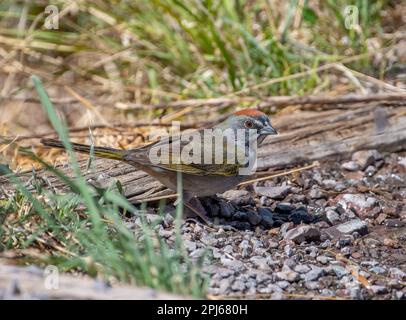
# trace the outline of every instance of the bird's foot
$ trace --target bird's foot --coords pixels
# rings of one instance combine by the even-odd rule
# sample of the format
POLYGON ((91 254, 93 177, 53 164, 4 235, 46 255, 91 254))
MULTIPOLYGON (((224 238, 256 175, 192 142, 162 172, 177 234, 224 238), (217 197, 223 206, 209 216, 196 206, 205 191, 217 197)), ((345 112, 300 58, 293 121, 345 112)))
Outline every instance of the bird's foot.
POLYGON ((185 206, 190 210, 186 210, 186 212, 185 212, 188 217, 190 217, 190 213, 192 212, 192 216, 197 216, 203 220, 208 226, 212 226, 212 222, 208 220, 206 211, 199 200, 200 199, 194 198, 192 198, 189 202, 185 203, 185 206), (191 204, 192 200, 194 202, 193 205, 191 204))
POLYGON ((233 227, 229 225, 216 225, 211 227, 215 230, 213 231, 217 231, 217 232, 221 230, 221 229, 225 231, 229 231, 238 232, 239 230, 234 227, 233 227))

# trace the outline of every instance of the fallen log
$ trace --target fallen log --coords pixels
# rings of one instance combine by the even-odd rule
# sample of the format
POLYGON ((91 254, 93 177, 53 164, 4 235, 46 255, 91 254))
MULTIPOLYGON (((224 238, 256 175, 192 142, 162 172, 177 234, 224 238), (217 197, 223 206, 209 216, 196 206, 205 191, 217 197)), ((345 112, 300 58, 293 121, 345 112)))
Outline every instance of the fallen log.
MULTIPOLYGON (((406 107, 385 108, 385 113, 378 117, 384 117, 383 125, 377 125, 376 115, 380 109, 379 105, 369 106, 371 105, 350 110, 328 110, 321 112, 300 111, 296 113, 277 116, 273 118, 274 126, 283 133, 279 136, 267 138, 259 150, 258 159, 258 170, 270 172, 318 160, 321 161, 336 157, 345 158, 355 151, 365 149, 376 149, 382 152, 393 152, 406 150, 406 107)), ((168 195, 172 192, 142 171, 138 171, 129 165, 119 162, 102 159, 95 159, 94 164, 95 170, 86 171, 87 161, 83 160, 80 164, 85 177, 89 183, 104 187, 112 184, 116 179, 120 181, 126 197, 133 202, 168 195)), ((66 190, 64 184, 51 174, 44 171, 36 172, 36 177, 44 181, 47 188, 62 192, 66 190)), ((0 177, 0 196, 13 191, 13 187, 5 177, 0 177)), ((32 188, 32 172, 25 172, 18 175, 28 186, 32 188)), ((58 167, 72 177, 72 171, 68 165, 58 167)))
POLYGON ((259 169, 280 167, 282 165, 288 160, 290 164, 295 164, 318 160, 322 160, 337 155, 343 158, 347 157, 355 151, 369 149, 376 149, 381 151, 394 152, 401 151, 406 149, 406 122, 382 133, 367 135, 345 139, 341 141, 332 141, 317 145, 297 147, 292 149, 281 150, 277 153, 273 152, 268 148, 259 153, 258 165, 259 169))
POLYGON ((181 296, 157 291, 149 288, 145 288, 126 285, 115 285, 112 287, 101 281, 93 279, 87 276, 76 276, 64 274, 59 275, 55 275, 53 279, 42 270, 34 266, 26 267, 20 267, 0 264, 0 299, 27 299, 56 300, 64 299, 87 300, 113 300, 117 299, 134 300, 163 300, 167 299, 174 300, 182 300, 187 298, 181 296))
POLYGON ((377 101, 381 102, 406 101, 406 92, 394 92, 390 93, 380 93, 364 95, 355 94, 351 94, 339 96, 315 95, 313 96, 287 96, 265 97, 252 97, 248 96, 242 97, 223 97, 207 99, 191 99, 153 105, 147 105, 127 103, 117 103, 117 108, 127 110, 158 109, 179 109, 189 107, 205 107, 222 108, 230 106, 234 106, 243 103, 256 103, 257 101, 261 101, 258 105, 259 108, 266 108, 274 106, 281 107, 292 105, 328 105, 351 104, 362 102, 364 103, 377 101))

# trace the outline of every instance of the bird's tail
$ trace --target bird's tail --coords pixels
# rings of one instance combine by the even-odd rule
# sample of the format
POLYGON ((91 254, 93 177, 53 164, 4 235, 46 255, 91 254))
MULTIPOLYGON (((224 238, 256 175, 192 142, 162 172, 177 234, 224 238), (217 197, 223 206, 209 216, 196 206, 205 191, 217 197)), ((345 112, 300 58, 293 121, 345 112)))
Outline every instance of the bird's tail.
MULTIPOLYGON (((117 149, 105 147, 93 147, 94 156, 102 158, 105 158, 117 160, 124 160, 125 151, 117 149)), ((41 142, 44 146, 56 148, 65 149, 64 145, 61 141, 52 139, 42 139, 41 142)), ((76 143, 72 143, 73 150, 77 152, 89 154, 91 153, 91 146, 89 145, 80 144, 76 143)))

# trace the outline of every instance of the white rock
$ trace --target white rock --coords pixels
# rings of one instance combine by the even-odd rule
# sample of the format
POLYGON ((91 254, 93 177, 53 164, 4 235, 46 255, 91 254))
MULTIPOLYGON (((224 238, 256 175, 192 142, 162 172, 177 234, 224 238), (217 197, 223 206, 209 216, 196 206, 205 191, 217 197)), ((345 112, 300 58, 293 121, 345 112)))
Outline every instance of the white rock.
POLYGON ((355 219, 342 224, 341 224, 337 226, 336 227, 338 231, 344 234, 352 234, 353 232, 364 233, 363 230, 367 228, 367 223, 359 219, 355 219))
POLYGON ((282 271, 275 273, 275 276, 277 280, 282 281, 295 282, 299 280, 300 278, 299 274, 296 272, 292 270, 287 270, 289 271, 282 271))
POLYGON ((307 242, 316 241, 320 239, 320 231, 316 227, 307 225, 303 225, 290 230, 285 234, 284 239, 294 241, 294 242, 299 244, 305 241, 307 242))
POLYGON ((352 155, 352 160, 356 162, 359 166, 362 171, 370 165, 374 165, 375 161, 380 160, 383 158, 381 154, 376 150, 364 150, 356 152, 352 155))
POLYGON ((337 265, 333 266, 332 265, 332 269, 336 276, 340 279, 345 276, 350 274, 350 272, 345 268, 341 266, 337 265))
POLYGON ((325 270, 321 268, 316 266, 312 266, 312 270, 305 274, 304 280, 307 282, 308 281, 314 281, 318 279, 325 274, 325 270))
POLYGON ((299 273, 306 273, 310 271, 311 270, 309 266, 302 264, 298 265, 297 264, 294 268, 294 272, 295 271, 299 273))
POLYGON ((226 258, 222 257, 224 258, 221 258, 221 262, 223 266, 232 270, 240 272, 241 271, 245 269, 244 263, 242 261, 238 260, 234 260, 226 258))
POLYGON ((405 280, 406 278, 406 273, 401 270, 401 269, 393 267, 395 268, 389 268, 389 276, 392 278, 399 280, 405 280))
POLYGON ((285 186, 265 187, 256 187, 255 190, 256 193, 261 196, 265 196, 269 198, 281 200, 285 198, 289 193, 291 191, 291 187, 285 185, 285 186))
POLYGON ((309 290, 313 290, 320 289, 320 287, 321 287, 319 282, 315 281, 309 281, 305 283, 305 287, 309 290))
POLYGON ((334 210, 330 209, 327 209, 326 213, 326 217, 329 222, 333 225, 334 225, 340 222, 340 217, 338 213, 334 210))
POLYGON ((338 238, 342 235, 350 235, 355 232, 357 232, 361 235, 365 235, 368 231, 368 227, 367 223, 359 219, 354 219, 349 221, 329 228, 324 231, 331 237, 334 238, 338 238))
POLYGON ((336 197, 335 200, 339 206, 340 205, 346 211, 350 209, 354 210, 357 214, 359 216, 363 217, 368 215, 374 208, 378 203, 377 199, 367 196, 363 194, 341 194, 336 197))
POLYGON ((332 189, 336 186, 337 182, 336 180, 331 179, 327 179, 322 181, 323 186, 328 189, 332 189))
POLYGON ((399 157, 398 159, 398 163, 405 171, 406 169, 406 157, 399 157))
POLYGON ((251 194, 246 190, 229 190, 225 192, 220 196, 238 205, 245 205, 250 203, 252 199, 251 196, 251 194))
POLYGON ((348 171, 355 171, 359 170, 359 165, 354 161, 347 161, 349 162, 345 162, 340 166, 344 169, 348 171))

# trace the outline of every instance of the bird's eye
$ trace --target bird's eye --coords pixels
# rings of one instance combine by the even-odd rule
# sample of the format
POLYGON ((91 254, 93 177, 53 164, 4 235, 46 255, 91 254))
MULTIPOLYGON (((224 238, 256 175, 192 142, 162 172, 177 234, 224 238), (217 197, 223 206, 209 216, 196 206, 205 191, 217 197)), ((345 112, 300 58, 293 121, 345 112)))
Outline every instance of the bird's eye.
POLYGON ((254 124, 251 120, 247 120, 244 122, 244 126, 248 129, 249 129, 253 128, 254 124))

